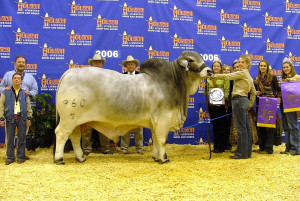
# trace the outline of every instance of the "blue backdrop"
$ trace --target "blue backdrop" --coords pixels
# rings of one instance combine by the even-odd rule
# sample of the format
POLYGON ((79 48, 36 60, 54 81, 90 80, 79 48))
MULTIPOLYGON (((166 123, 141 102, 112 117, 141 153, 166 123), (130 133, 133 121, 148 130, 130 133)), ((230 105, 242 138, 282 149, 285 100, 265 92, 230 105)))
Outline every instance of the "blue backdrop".
MULTIPOLYGON (((28 61, 26 71, 34 75, 39 85, 39 93, 49 93, 55 97, 55 93, 60 76, 67 70, 71 68, 79 68, 88 66, 88 60, 96 51, 107 59, 104 67, 121 72, 125 70, 121 63, 130 54, 142 62, 150 58, 160 58, 171 61, 177 58, 183 50, 193 50, 201 53, 209 66, 216 57, 220 58, 223 64, 230 64, 242 54, 249 54, 252 60, 251 76, 256 77, 258 62, 262 59, 267 59, 272 67, 272 72, 280 77, 283 57, 289 57, 293 61, 295 68, 299 73, 300 59, 299 43, 300 35, 300 26, 299 22, 300 4, 299 0, 291 0, 286 2, 279 0, 193 0, 186 1, 178 0, 69 0, 53 0, 49 1, 41 0, 0 0, 0 78, 7 71, 12 70, 14 58, 18 55, 24 55, 28 61)), ((185 126, 193 125, 210 119, 205 108, 205 99, 203 93, 204 83, 200 83, 198 92, 190 98, 188 116, 185 126)), ((177 135, 170 132, 168 143, 195 144, 207 140, 205 123, 179 131, 177 135)), ((145 130, 145 143, 149 141, 150 131, 145 130)), ((0 142, 4 143, 4 129, 0 131, 0 142)))

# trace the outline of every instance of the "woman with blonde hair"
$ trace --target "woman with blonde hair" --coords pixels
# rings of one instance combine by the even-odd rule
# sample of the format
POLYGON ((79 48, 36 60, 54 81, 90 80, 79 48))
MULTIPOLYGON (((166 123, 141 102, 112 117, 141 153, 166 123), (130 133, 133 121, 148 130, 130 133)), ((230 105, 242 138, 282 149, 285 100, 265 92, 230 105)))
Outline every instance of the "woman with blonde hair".
MULTIPOLYGON (((281 100, 282 125, 285 133, 285 137, 286 147, 285 151, 279 153, 283 154, 300 155, 300 135, 297 112, 284 112, 283 109, 283 105, 281 100)), ((295 70, 291 61, 287 58, 286 57, 283 61, 282 68, 282 75, 281 82, 300 81, 300 75, 297 74, 295 70)))
MULTIPOLYGON (((278 97, 279 87, 278 83, 277 76, 270 73, 270 68, 269 64, 267 60, 262 60, 259 62, 258 71, 258 76, 255 78, 254 83, 256 90, 256 94, 257 98, 256 101, 256 105, 259 105, 259 97, 278 97)), ((273 152, 274 137, 276 133, 276 128, 260 127, 258 127, 259 139, 259 148, 258 153, 267 154, 272 154, 273 152)))
POLYGON ((242 55, 239 59, 239 66, 241 70, 233 73, 225 74, 213 74, 211 78, 230 80, 234 80, 232 95, 232 106, 234 119, 238 133, 237 151, 236 151, 235 155, 229 158, 236 159, 244 159, 251 158, 252 150, 252 139, 248 115, 248 111, 252 106, 255 100, 255 89, 252 78, 249 73, 251 65, 251 58, 247 55, 242 55), (248 95, 250 92, 250 100, 249 102, 248 95))

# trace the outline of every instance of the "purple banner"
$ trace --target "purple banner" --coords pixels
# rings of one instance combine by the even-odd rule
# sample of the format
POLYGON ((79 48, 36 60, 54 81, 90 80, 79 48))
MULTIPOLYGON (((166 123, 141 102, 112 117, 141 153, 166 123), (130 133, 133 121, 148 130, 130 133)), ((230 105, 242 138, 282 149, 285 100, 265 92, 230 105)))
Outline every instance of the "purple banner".
POLYGON ((276 128, 276 120, 277 104, 278 100, 277 98, 263 97, 259 97, 258 115, 257 122, 257 126, 261 127, 265 127, 276 128))
POLYGON ((300 96, 300 83, 299 81, 295 82, 297 81, 293 82, 282 82, 281 85, 282 96, 284 112, 289 112, 300 111, 300 100, 299 102, 300 96))

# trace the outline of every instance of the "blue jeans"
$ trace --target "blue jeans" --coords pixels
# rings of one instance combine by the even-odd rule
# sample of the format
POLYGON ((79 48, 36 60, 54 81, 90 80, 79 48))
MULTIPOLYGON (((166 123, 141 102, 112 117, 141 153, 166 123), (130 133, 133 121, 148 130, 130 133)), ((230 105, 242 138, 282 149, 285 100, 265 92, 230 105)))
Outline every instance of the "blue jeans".
POLYGON ((300 154, 300 134, 298 121, 298 117, 296 112, 288 112, 286 113, 282 112, 282 123, 285 134, 286 148, 285 152, 286 151, 289 152, 296 153, 300 154))
POLYGON ((236 126, 236 127, 238 134, 238 138, 236 154, 235 155, 239 157, 246 158, 250 158, 252 153, 252 138, 248 114, 248 109, 250 104, 248 98, 249 97, 241 97, 235 98, 236 97, 232 98, 232 107, 234 119, 236 126))
POLYGON ((18 135, 17 156, 17 160, 20 161, 24 161, 25 159, 26 136, 26 119, 24 120, 20 118, 22 117, 18 117, 17 120, 6 120, 6 149, 7 161, 13 162, 15 159, 15 147, 14 143, 16 128, 18 128, 18 135))

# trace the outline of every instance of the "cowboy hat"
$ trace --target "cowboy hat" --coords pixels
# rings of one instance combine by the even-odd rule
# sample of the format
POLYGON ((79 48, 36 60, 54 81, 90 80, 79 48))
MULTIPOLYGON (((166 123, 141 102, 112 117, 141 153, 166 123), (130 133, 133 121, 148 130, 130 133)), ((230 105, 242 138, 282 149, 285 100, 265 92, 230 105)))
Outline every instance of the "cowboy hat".
POLYGON ((94 54, 93 58, 90 58, 88 61, 89 64, 92 65, 93 61, 96 61, 94 60, 98 61, 102 61, 103 63, 104 64, 106 60, 104 59, 106 58, 100 58, 102 57, 98 54, 94 54))
POLYGON ((128 55, 126 60, 123 60, 122 63, 123 66, 127 66, 125 65, 129 62, 134 62, 138 67, 139 63, 139 60, 133 58, 133 56, 129 55, 128 55))

